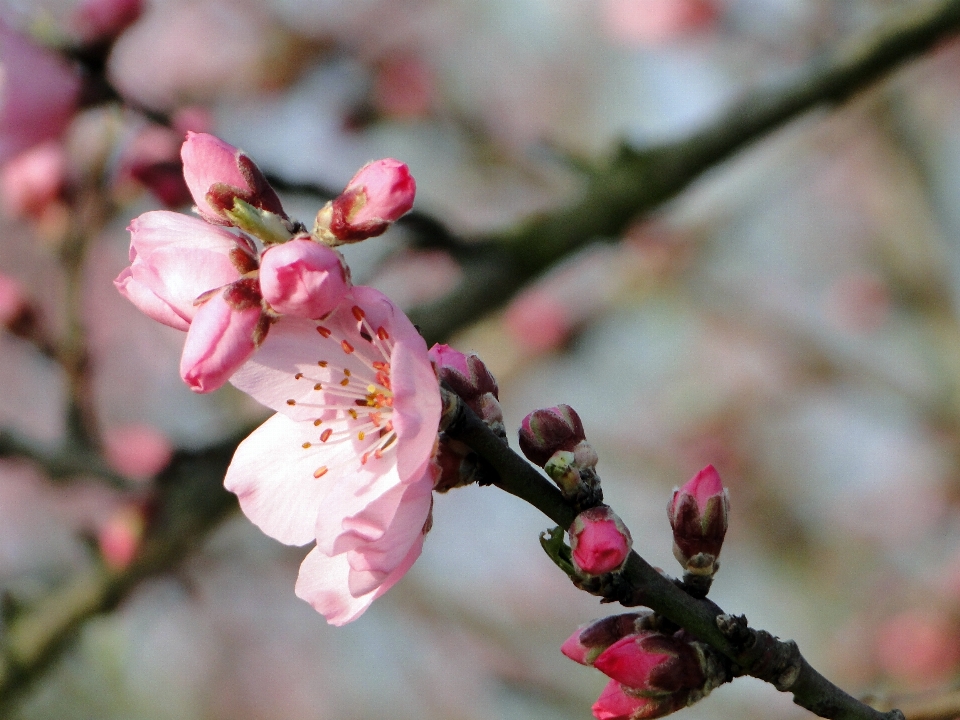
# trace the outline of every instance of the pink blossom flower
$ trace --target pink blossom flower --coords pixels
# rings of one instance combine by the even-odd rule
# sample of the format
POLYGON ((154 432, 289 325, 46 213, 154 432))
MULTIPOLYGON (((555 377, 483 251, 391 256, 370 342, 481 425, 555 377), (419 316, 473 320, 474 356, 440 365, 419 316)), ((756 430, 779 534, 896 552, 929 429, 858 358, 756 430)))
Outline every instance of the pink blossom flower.
POLYGON ((569 529, 570 546, 574 564, 580 571, 589 575, 598 575, 617 570, 625 563, 632 546, 632 539, 629 532, 622 522, 608 506, 602 505, 584 511, 577 516, 569 529))
POLYGON ((211 392, 222 386, 230 377, 253 353, 262 342, 269 326, 269 320, 262 310, 260 293, 255 279, 242 279, 214 292, 197 310, 189 329, 181 358, 180 375, 193 392, 204 393, 211 392))
POLYGON ((300 545, 317 542, 301 566, 296 592, 335 625, 351 622, 402 577, 419 555, 430 520, 433 484, 437 474, 434 456, 441 407, 438 380, 429 360, 425 343, 408 319, 382 293, 367 287, 353 287, 330 316, 320 322, 292 316, 280 316, 260 350, 231 378, 232 384, 278 412, 240 444, 225 477, 225 487, 237 494, 244 513, 267 534, 285 543, 300 545))
POLYGON ((114 38, 139 18, 144 8, 144 0, 83 0, 78 7, 73 18, 73 24, 81 38, 86 42, 114 38))
POLYGON ((219 224, 230 224, 223 211, 233 208, 234 198, 238 198, 253 206, 285 217, 279 198, 262 173, 249 157, 237 148, 210 134, 189 132, 181 150, 184 177, 201 216, 209 222, 219 224))
POLYGON ((330 313, 346 293, 349 283, 341 256, 333 249, 307 238, 296 238, 287 242, 267 248, 261 259, 260 286, 264 298, 277 313, 309 318, 320 318, 330 313))
POLYGON ((139 216, 131 222, 130 267, 123 270, 114 282, 118 290, 139 309, 154 320, 181 330, 187 330, 198 309, 196 301, 203 294, 238 280, 242 274, 256 268, 256 248, 249 239, 188 216, 166 211, 152 211, 139 216))
POLYGON ((49 141, 34 147, 20 154, 5 164, 0 172, 0 201, 6 214, 14 218, 38 218, 43 216, 45 210, 58 199, 64 183, 66 171, 66 157, 63 148, 59 142, 49 141))
POLYGON ((416 190, 416 185, 407 165, 396 160, 388 158, 369 163, 359 170, 351 180, 342 194, 332 201, 330 230, 336 238, 343 242, 353 242, 382 234, 390 224, 412 209, 416 190))
POLYGON ((54 52, 38 46, 0 21, 0 162, 4 162, 13 156, 34 145, 56 137, 62 133, 75 112, 80 86, 79 74, 54 52))

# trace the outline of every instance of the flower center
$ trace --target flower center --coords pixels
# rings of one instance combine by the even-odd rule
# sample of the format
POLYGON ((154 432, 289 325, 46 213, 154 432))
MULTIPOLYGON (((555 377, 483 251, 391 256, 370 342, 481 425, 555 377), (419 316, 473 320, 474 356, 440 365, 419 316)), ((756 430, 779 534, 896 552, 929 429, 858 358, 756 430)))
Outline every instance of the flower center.
MULTIPOLYGON (((398 437, 392 422, 393 401, 390 358, 394 345, 388 331, 381 326, 374 329, 362 308, 355 304, 350 310, 357 323, 320 324, 316 327, 324 352, 311 370, 297 373, 294 377, 298 382, 313 383, 316 399, 287 400, 287 404, 316 409, 316 417, 312 422, 317 430, 316 439, 303 443, 303 449, 324 449, 352 442, 361 465, 381 459, 395 449, 398 437)), ((328 465, 320 465, 313 473, 318 479, 327 473, 328 465)))

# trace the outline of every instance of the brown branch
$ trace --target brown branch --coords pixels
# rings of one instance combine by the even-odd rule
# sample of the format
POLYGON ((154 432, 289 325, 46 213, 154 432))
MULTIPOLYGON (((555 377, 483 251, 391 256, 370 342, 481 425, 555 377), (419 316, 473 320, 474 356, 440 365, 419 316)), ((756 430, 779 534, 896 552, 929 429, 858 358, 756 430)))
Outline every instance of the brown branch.
MULTIPOLYGON (((609 601, 617 601, 627 606, 644 605, 685 629, 732 661, 739 674, 747 674, 771 683, 779 690, 792 693, 797 704, 822 717, 840 720, 904 720, 901 711, 880 712, 854 698, 822 676, 803 657, 795 643, 781 641, 768 633, 749 628, 745 618, 728 615, 710 601, 692 597, 633 550, 622 573, 600 577, 590 589, 581 582, 577 584, 609 601)), ((577 513, 555 487, 526 461, 505 445, 464 402, 458 401, 445 432, 451 437, 468 445, 500 475, 493 484, 535 506, 562 528, 568 528, 577 513)))

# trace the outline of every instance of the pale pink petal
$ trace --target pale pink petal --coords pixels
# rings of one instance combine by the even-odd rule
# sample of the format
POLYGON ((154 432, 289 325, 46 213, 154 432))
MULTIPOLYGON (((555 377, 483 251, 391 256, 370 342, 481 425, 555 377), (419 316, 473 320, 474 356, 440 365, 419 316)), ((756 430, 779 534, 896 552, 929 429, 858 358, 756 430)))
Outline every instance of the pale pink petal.
POLYGON ((415 339, 398 341, 391 356, 394 399, 394 424, 399 439, 397 451, 398 472, 402 478, 415 478, 423 463, 423 459, 431 455, 436 442, 441 411, 441 405, 436 374, 426 354, 426 344, 418 334, 415 339))
MULTIPOLYGON (((313 428, 276 413, 240 444, 226 473, 224 484, 227 489, 237 495, 243 513, 266 534, 286 544, 303 545, 312 542, 315 536, 315 527, 323 499, 337 484, 337 474, 315 477, 318 466, 315 454, 302 446, 312 439, 313 428)), ((324 462, 336 464, 327 457, 324 462)))
POLYGON ((294 315, 307 318, 320 318, 326 316, 340 303, 347 291, 349 285, 340 254, 331 248, 309 239, 298 238, 269 248, 261 255, 260 284, 263 297, 277 313, 294 315))
POLYGON ((185 331, 189 329, 189 322, 176 312, 172 306, 161 298, 146 285, 138 280, 134 275, 132 268, 127 267, 114 281, 117 290, 143 313, 152 319, 179 330, 185 331))
POLYGON ((222 292, 218 292, 200 307, 193 319, 185 342, 180 365, 180 373, 183 380, 194 392, 203 393, 212 392, 225 384, 232 374, 252 355, 256 348, 255 335, 261 324, 262 312, 259 303, 238 310, 228 301, 227 296, 231 291, 229 287, 222 292))
POLYGON ((421 534, 409 549, 404 559, 384 580, 375 590, 355 598, 349 591, 349 576, 352 571, 344 555, 328 556, 315 549, 308 554, 301 566, 296 586, 296 595, 309 603, 333 625, 340 626, 353 621, 363 614, 370 604, 389 590, 410 568, 419 556, 422 549, 423 539, 421 534))

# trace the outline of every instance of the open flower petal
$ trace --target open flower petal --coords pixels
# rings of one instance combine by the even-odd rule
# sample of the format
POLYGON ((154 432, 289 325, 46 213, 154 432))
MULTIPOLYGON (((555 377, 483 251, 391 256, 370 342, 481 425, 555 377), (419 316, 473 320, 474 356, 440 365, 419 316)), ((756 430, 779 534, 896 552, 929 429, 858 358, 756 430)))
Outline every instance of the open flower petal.
POLYGON ((349 589, 349 580, 352 570, 344 554, 329 556, 316 549, 310 552, 301 565, 296 587, 296 594, 309 603, 333 625, 338 626, 351 622, 361 615, 373 601, 389 590, 409 569, 420 555, 424 538, 421 534, 408 550, 403 560, 383 581, 377 588, 359 596, 354 596, 349 589))

